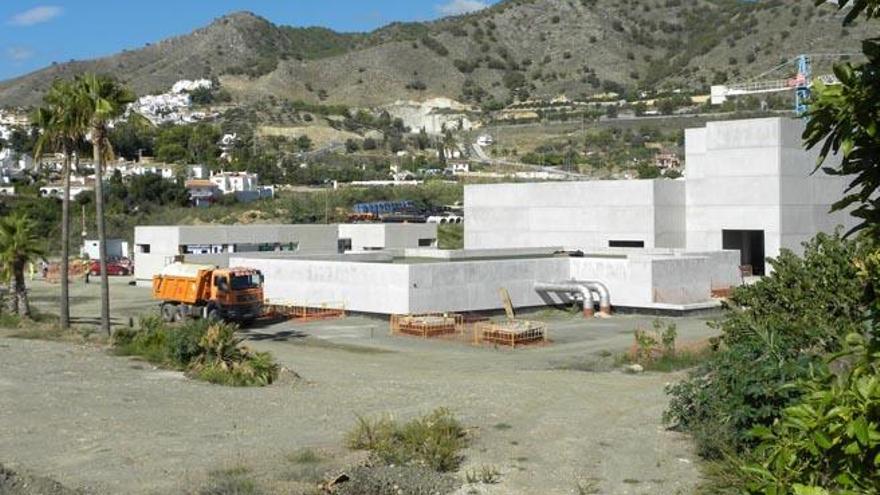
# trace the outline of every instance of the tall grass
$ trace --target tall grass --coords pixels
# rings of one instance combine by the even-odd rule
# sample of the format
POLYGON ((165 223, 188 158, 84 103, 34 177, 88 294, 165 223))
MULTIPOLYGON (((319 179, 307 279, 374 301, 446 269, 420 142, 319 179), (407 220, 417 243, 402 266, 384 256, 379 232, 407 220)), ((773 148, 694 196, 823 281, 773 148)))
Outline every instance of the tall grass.
POLYGON ((376 459, 386 464, 426 467, 439 472, 453 471, 460 466, 462 459, 460 452, 468 444, 463 425, 446 409, 440 408, 425 416, 400 424, 388 417, 371 420, 359 416, 355 428, 347 434, 347 445, 353 449, 370 451, 376 459))

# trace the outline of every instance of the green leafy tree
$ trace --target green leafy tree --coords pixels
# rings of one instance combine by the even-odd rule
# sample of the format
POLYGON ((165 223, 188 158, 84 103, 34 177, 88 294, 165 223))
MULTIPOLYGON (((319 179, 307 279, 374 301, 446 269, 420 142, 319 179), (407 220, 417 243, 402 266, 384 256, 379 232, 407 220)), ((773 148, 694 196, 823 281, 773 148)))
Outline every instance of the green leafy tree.
POLYGON ((0 274, 4 280, 9 281, 11 298, 9 304, 10 310, 16 313, 21 317, 29 317, 31 313, 28 299, 24 273, 27 265, 44 256, 41 235, 37 230, 34 224, 27 216, 19 214, 12 214, 0 219, 0 274))
MULTIPOLYGON (((834 72, 841 84, 825 85, 820 82, 816 83, 807 116, 808 122, 803 138, 810 148, 820 146, 820 166, 832 153, 841 157, 840 164, 824 168, 827 173, 853 177, 845 196, 832 207, 837 210, 853 207, 852 214, 862 221, 853 230, 870 228, 875 230, 880 223, 880 196, 875 194, 880 186, 880 121, 877 110, 880 105, 880 37, 863 40, 862 50, 867 60, 859 65, 848 62, 834 65, 834 72)), ((869 21, 880 17, 880 0, 838 0, 837 9, 849 9, 844 19, 844 25, 852 23, 862 14, 869 21)), ((816 4, 823 4, 827 2, 817 0, 816 4)))
POLYGON ((95 196, 97 232, 99 243, 99 263, 101 275, 101 328, 109 335, 111 334, 110 315, 109 281, 107 272, 106 227, 103 184, 104 161, 113 153, 108 137, 108 124, 120 118, 126 113, 129 104, 137 100, 134 93, 111 77, 87 73, 76 78, 74 82, 78 100, 84 114, 84 121, 88 124, 93 151, 95 171, 95 196))
POLYGON ((307 151, 311 150, 312 146, 312 140, 307 135, 303 135, 296 139, 297 146, 300 151, 307 151))

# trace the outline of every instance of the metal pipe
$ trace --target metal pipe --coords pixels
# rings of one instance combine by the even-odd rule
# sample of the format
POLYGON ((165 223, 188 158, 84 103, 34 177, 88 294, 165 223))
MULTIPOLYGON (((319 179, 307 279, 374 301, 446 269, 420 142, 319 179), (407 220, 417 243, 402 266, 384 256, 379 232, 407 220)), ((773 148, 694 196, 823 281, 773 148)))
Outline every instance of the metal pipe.
POLYGON ((600 314, 607 316, 611 315, 611 309, 610 292, 605 284, 599 281, 591 280, 585 281, 577 281, 577 283, 582 283, 593 291, 597 293, 599 300, 600 310, 600 314))
POLYGON ((592 317, 594 314, 594 301, 591 289, 588 285, 577 282, 552 283, 546 282, 535 282, 534 290, 538 292, 552 292, 580 294, 582 302, 583 314, 586 317, 592 317))

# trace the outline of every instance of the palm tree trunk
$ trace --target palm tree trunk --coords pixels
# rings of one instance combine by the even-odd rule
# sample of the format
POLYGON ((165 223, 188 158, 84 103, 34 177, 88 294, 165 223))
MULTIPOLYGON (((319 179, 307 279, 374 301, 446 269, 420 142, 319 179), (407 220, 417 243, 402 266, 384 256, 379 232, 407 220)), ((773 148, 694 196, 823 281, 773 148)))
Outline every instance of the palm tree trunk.
POLYGON ((104 129, 100 127, 94 127, 92 133, 95 168, 95 192, 97 233, 99 244, 99 259, 101 290, 101 329, 109 336, 111 335, 110 316, 109 281, 107 270, 107 257, 104 206, 103 184, 104 152, 104 129))
POLYGON ((62 329, 68 329, 70 325, 69 302, 69 261, 70 227, 70 154, 69 150, 65 149, 64 154, 63 173, 62 218, 61 234, 62 238, 61 249, 60 281, 61 285, 60 320, 60 325, 62 329))
POLYGON ((30 316, 30 310, 28 302, 27 293, 25 282, 24 270, 25 264, 16 262, 13 266, 14 292, 14 296, 16 307, 16 311, 19 317, 25 318, 30 316))

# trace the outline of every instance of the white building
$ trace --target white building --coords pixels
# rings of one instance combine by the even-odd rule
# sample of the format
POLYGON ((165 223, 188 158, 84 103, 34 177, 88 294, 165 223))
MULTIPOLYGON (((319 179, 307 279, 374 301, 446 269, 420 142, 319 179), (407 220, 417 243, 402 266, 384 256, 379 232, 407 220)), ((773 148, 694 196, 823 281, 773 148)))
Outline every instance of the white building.
POLYGON ((838 225, 851 228, 855 221, 846 213, 829 213, 832 204, 843 196, 849 179, 812 172, 816 162, 816 152, 804 150, 800 138, 804 125, 802 121, 783 118, 709 122, 705 128, 686 130, 686 178, 677 180, 590 181, 578 182, 478 185, 465 186, 465 247, 469 249, 516 247, 564 246, 571 249, 630 248, 676 248, 699 252, 738 249, 741 253, 741 265, 750 265, 755 273, 764 273, 764 257, 776 257, 782 247, 800 252, 800 243, 820 232, 830 232, 838 225))
POLYGON ((602 181, 491 184, 465 187, 465 249, 561 246, 584 249, 599 249, 619 247, 661 248, 685 247, 685 182, 680 180, 655 180, 611 181, 602 181))
POLYGON ((259 187, 259 179, 258 174, 246 172, 221 172, 211 176, 209 180, 216 185, 223 194, 230 194, 238 192, 257 191, 259 187))
POLYGON ((339 240, 339 252, 374 251, 388 249, 421 248, 437 248, 437 225, 425 223, 366 223, 362 224, 338 224, 339 240))
MULTIPOLYGON (((122 239, 107 239, 107 256, 111 258, 128 258, 130 253, 128 242, 122 239)), ((99 241, 95 239, 88 239, 83 241, 80 251, 80 255, 91 260, 99 259, 99 241)))
MULTIPOLYGON (((73 176, 71 178, 69 199, 74 199, 85 192, 94 190, 94 180, 73 176)), ((53 183, 40 187, 40 196, 62 198, 63 196, 63 184, 59 183, 53 183)))
POLYGON ((334 256, 342 252, 353 251, 357 252, 411 248, 437 248, 437 225, 414 224, 261 224, 255 225, 152 226, 136 226, 134 236, 134 257, 137 280, 142 283, 150 281, 152 276, 181 256, 190 263, 204 263, 227 266, 231 255, 286 257, 317 256, 334 256))

